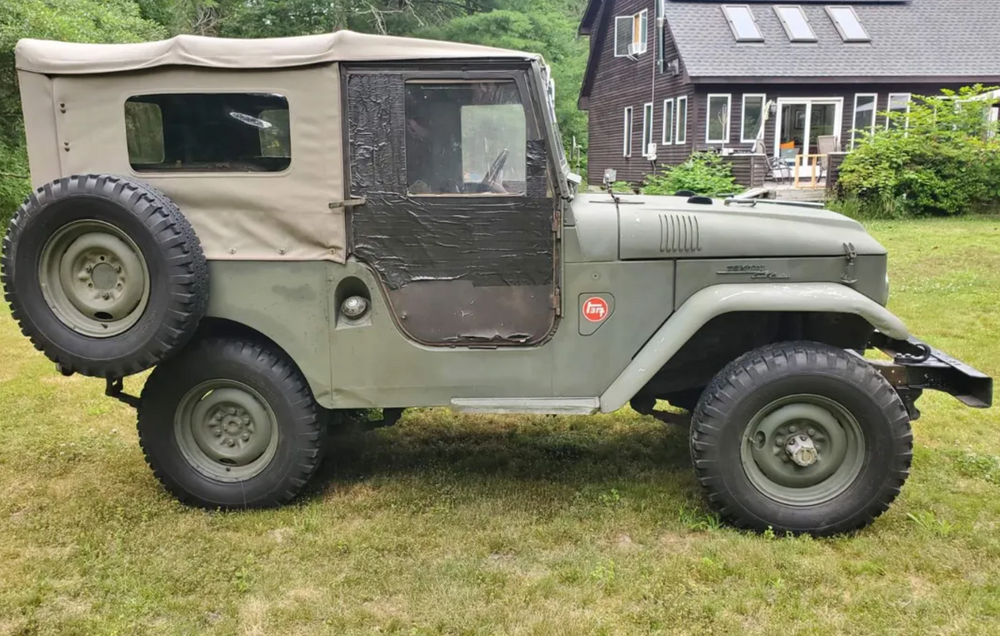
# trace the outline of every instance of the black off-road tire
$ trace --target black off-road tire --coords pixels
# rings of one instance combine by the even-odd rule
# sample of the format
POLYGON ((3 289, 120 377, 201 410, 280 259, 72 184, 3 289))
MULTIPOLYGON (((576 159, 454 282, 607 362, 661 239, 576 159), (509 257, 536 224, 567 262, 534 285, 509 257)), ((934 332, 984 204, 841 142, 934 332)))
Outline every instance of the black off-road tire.
POLYGON ((907 410, 895 390, 871 365, 844 350, 817 343, 797 342, 769 345, 741 356, 720 372, 706 390, 695 411, 689 444, 696 473, 711 506, 725 521, 744 529, 824 536, 854 531, 872 523, 894 501, 908 476, 912 457, 912 434, 907 410), (752 419, 777 401, 798 395, 822 396, 843 406, 854 418, 864 440, 864 451, 857 453, 858 473, 842 492, 821 503, 801 505, 778 501, 753 484, 743 460, 744 445, 754 443, 747 437, 752 419))
POLYGON ((23 333, 66 373, 74 372, 96 377, 119 378, 150 368, 177 352, 191 339, 207 309, 209 280, 207 263, 199 241, 189 222, 167 197, 147 185, 120 176, 84 175, 63 178, 47 184, 31 194, 13 217, 3 242, 2 275, 5 297, 23 333), (61 320, 45 296, 40 271, 44 249, 57 233, 69 224, 94 221, 112 226, 137 247, 148 278, 146 302, 132 325, 122 332, 108 337, 91 337, 61 320))
POLYGON ((138 419, 139 440, 148 464, 164 487, 183 503, 210 509, 273 508, 291 501, 312 477, 322 461, 324 428, 320 410, 303 375, 288 356, 268 345, 245 339, 213 337, 197 341, 176 356, 155 368, 142 391, 138 419), (255 474, 245 479, 226 481, 207 472, 182 449, 183 403, 193 393, 196 399, 209 399, 212 389, 198 388, 226 382, 242 386, 259 397, 273 415, 273 432, 277 439, 272 455, 255 474))

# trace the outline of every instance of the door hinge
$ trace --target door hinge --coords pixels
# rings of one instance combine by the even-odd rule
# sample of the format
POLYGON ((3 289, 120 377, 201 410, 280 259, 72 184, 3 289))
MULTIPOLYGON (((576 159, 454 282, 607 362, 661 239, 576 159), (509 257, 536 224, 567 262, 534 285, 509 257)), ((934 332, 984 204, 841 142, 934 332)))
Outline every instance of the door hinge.
POLYGON ((853 284, 857 282, 857 279, 855 275, 855 262, 857 257, 857 253, 853 243, 844 243, 843 246, 846 256, 847 261, 844 273, 841 278, 841 282, 848 284, 853 284))
POLYGON ((557 316, 562 316, 561 301, 561 295, 560 290, 558 286, 556 286, 553 293, 550 296, 550 303, 551 309, 555 310, 557 316))
POLYGON ((358 197, 356 198, 347 199, 342 201, 330 202, 328 207, 330 209, 349 208, 362 206, 366 204, 366 197, 358 197))

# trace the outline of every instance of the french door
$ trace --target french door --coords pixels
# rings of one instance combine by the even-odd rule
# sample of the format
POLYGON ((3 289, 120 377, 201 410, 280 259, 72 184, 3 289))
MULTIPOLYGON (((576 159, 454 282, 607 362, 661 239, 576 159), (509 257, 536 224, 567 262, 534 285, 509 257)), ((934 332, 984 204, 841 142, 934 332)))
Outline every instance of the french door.
POLYGON ((779 98, 774 150, 775 155, 791 162, 798 156, 818 153, 818 138, 822 136, 835 136, 839 138, 842 132, 843 98, 779 98))

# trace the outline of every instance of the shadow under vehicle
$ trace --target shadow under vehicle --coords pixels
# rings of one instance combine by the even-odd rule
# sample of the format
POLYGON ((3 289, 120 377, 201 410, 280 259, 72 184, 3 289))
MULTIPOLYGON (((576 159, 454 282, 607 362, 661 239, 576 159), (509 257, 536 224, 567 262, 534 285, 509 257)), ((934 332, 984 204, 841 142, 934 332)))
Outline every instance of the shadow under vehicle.
POLYGON ((15 49, 35 191, 18 212, 5 237, 2 266, 6 299, 26 336, 65 372, 105 378, 108 394, 136 407, 142 450, 163 486, 186 503, 213 508, 272 507, 292 500, 322 461, 324 426, 360 409, 382 408, 388 424, 406 407, 443 406, 474 413, 586 414, 623 408, 689 423, 693 466, 712 506, 737 527, 823 534, 851 531, 872 522, 895 499, 909 472, 917 400, 925 388, 949 392, 973 408, 990 406, 992 379, 916 340, 888 310, 887 252, 858 223, 825 210, 736 200, 579 194, 562 152, 547 69, 538 56, 480 46, 342 33, 249 42, 183 36, 162 42, 106 46, 23 40, 15 49), (124 394, 122 378, 154 367, 140 397, 124 394), (689 414, 669 416, 654 407, 663 399, 689 414), (863 358, 873 348, 890 354, 882 363, 863 358))

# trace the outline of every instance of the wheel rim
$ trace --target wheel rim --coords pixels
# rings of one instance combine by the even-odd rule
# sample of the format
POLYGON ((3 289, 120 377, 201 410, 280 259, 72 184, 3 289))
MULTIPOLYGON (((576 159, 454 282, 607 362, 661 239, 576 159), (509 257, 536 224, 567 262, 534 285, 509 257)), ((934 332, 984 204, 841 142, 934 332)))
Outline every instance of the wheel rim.
POLYGON ((148 304, 149 292, 149 274, 140 250, 128 235, 113 225, 97 220, 82 220, 69 223, 51 236, 43 248, 39 264, 39 278, 44 299, 55 315, 65 326, 89 336, 101 338, 118 335, 128 330, 138 321, 148 304))
POLYGON ((196 470, 215 480, 230 482, 247 480, 262 472, 270 463, 276 452, 279 434, 276 418, 272 409, 258 392, 246 385, 237 381, 220 379, 203 382, 187 392, 178 405, 175 417, 175 435, 182 454, 196 470))
POLYGON ((774 501, 795 506, 808 506, 823 503, 837 497, 851 485, 861 472, 865 453, 864 435, 856 418, 842 405, 834 400, 819 395, 795 395, 777 400, 759 411, 746 428, 741 449, 741 460, 746 475, 757 490, 774 501))

